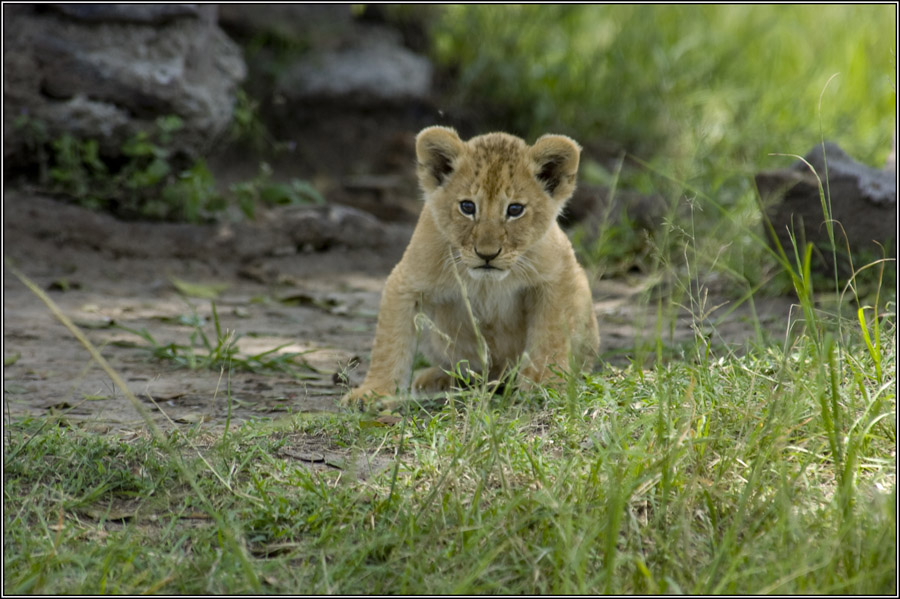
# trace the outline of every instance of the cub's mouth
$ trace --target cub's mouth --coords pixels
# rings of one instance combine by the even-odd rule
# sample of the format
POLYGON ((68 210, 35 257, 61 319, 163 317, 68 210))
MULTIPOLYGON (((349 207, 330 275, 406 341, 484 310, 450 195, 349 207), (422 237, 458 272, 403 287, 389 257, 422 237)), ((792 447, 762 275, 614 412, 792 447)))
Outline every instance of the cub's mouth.
POLYGON ((488 264, 485 264, 477 267, 470 267, 468 270, 469 275, 474 279, 479 280, 493 280, 498 281, 507 277, 510 272, 508 269, 501 269, 488 264))

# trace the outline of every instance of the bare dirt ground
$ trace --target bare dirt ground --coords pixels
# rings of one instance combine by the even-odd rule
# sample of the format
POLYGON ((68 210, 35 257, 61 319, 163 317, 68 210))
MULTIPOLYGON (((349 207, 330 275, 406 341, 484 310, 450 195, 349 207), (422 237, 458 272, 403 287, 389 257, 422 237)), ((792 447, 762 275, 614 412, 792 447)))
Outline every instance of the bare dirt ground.
MULTIPOLYGON (((366 371, 383 281, 401 255, 413 227, 407 224, 383 224, 362 213, 335 207, 280 211, 257 223, 226 226, 124 222, 62 202, 13 189, 4 194, 4 256, 36 282, 87 335, 150 410, 160 427, 202 426, 215 435, 230 414, 232 427, 256 418, 275 418, 292 413, 338 411, 342 372, 356 385, 366 371), (299 369, 303 379, 280 373, 178 368, 171 360, 153 359, 146 341, 120 327, 148 331, 159 344, 189 345, 199 315, 206 321, 203 330, 215 342, 210 300, 184 295, 175 285, 181 281, 220 291, 215 301, 222 328, 238 332, 240 354, 250 355, 281 347, 278 352, 302 352, 309 369, 299 369), (305 243, 290 235, 304 227, 305 243)), ((56 414, 70 424, 100 433, 145 429, 141 417, 79 343, 35 296, 4 266, 4 407, 6 419, 56 414)), ((656 308, 633 301, 641 282, 597 281, 594 290, 604 352, 633 347, 634 336, 656 331, 656 308)), ((738 343, 754 334, 743 306, 717 329, 724 339, 738 343)), ((786 297, 755 306, 763 321, 783 328, 791 302, 786 297)), ((690 317, 686 312, 664 327, 673 343, 691 338, 690 317)))

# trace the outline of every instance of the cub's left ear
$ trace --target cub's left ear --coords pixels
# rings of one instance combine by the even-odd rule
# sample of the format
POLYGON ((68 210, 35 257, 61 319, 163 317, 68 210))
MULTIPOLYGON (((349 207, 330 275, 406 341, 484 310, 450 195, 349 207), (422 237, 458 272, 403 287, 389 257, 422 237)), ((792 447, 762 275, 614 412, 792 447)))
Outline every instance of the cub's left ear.
POLYGON ((464 153, 464 144, 454 129, 440 126, 434 126, 423 129, 416 137, 416 149, 418 164, 417 170, 420 184, 425 192, 431 192, 445 183, 458 166, 458 158, 464 153))
POLYGON ((529 151, 535 177, 543 186, 548 195, 558 202, 567 201, 574 191, 581 148, 578 143, 566 136, 560 135, 544 135, 538 139, 529 151))

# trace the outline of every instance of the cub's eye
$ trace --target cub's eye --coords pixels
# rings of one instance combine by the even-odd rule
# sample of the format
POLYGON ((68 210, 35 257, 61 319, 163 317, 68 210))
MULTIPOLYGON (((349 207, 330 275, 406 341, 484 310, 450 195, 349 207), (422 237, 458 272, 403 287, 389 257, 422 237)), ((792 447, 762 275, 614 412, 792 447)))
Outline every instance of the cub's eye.
POLYGON ((469 200, 464 200, 460 202, 459 207, 460 211, 465 215, 470 216, 474 215, 476 212, 476 207, 475 203, 469 200))
POLYGON ((508 205, 506 213, 508 218, 514 218, 522 215, 525 209, 524 205, 517 203, 513 203, 508 205))

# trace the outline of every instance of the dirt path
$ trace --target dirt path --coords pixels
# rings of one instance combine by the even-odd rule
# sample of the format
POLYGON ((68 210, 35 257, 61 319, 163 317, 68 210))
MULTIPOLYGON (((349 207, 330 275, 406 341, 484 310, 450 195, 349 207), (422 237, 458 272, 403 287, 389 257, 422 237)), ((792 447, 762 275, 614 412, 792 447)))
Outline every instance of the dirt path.
MULTIPOLYGON (((366 371, 383 280, 401 254, 412 228, 407 225, 382 225, 353 212, 294 214, 293 219, 323 219, 312 228, 324 237, 325 251, 312 251, 284 238, 287 218, 283 213, 257 225, 226 227, 126 223, 53 200, 13 191, 4 195, 4 255, 48 293, 87 334, 164 428, 183 425, 221 426, 231 410, 232 426, 252 419, 301 412, 337 411, 342 372, 355 385, 366 371), (228 375, 215 370, 178 368, 173 361, 153 359, 147 340, 123 329, 146 330, 159 345, 189 345, 198 325, 215 342, 210 299, 184 296, 175 285, 178 281, 201 286, 199 291, 221 290, 215 299, 221 328, 236 331, 241 355, 253 355, 280 347, 277 353, 300 352, 307 365, 300 380, 284 373, 235 371, 228 375), (344 240, 326 238, 331 225, 335 236, 351 236, 344 240)), ((35 296, 4 267, 4 407, 8 418, 59 414, 65 421, 100 433, 144 428, 141 418, 84 349, 35 296)), ((639 287, 619 281, 601 281, 594 287, 604 351, 633 347, 634 336, 655 331, 655 306, 641 308, 633 299, 639 287)), ((737 342, 753 333, 742 308, 719 331, 737 342)), ((771 321, 785 322, 789 302, 785 298, 757 308, 771 315, 771 321)), ((691 338, 690 317, 677 316, 671 338, 674 342, 691 338)))
MULTIPOLYGON (((403 251, 402 243, 390 243, 375 250, 338 248, 324 252, 301 252, 243 257, 212 251, 192 256, 173 256, 172 248, 184 235, 201 246, 204 238, 221 233, 204 227, 123 223, 50 200, 13 193, 5 195, 4 255, 43 289, 88 336, 165 427, 171 426, 152 404, 151 396, 173 421, 181 423, 222 422, 228 413, 227 385, 231 391, 232 423, 285 412, 334 410, 341 389, 334 381, 355 357, 364 355, 371 340, 383 278, 403 251), (229 378, 214 370, 177 368, 172 361, 152 359, 148 341, 119 327, 148 331, 159 345, 190 345, 198 321, 213 344, 216 336, 211 316, 212 301, 181 294, 172 281, 201 285, 199 292, 222 288, 215 301, 222 330, 237 331, 240 354, 253 355, 279 347, 278 353, 299 352, 311 368, 302 370, 302 381, 283 373, 234 371, 229 378), (112 237, 121 236, 125 244, 129 238, 134 250, 129 256, 110 249, 112 237)), ((141 427, 140 417, 83 348, 35 296, 4 267, 4 359, 4 392, 6 413, 14 418, 57 413, 97 431, 141 427)), ((351 382, 359 375, 350 369, 351 382)))

